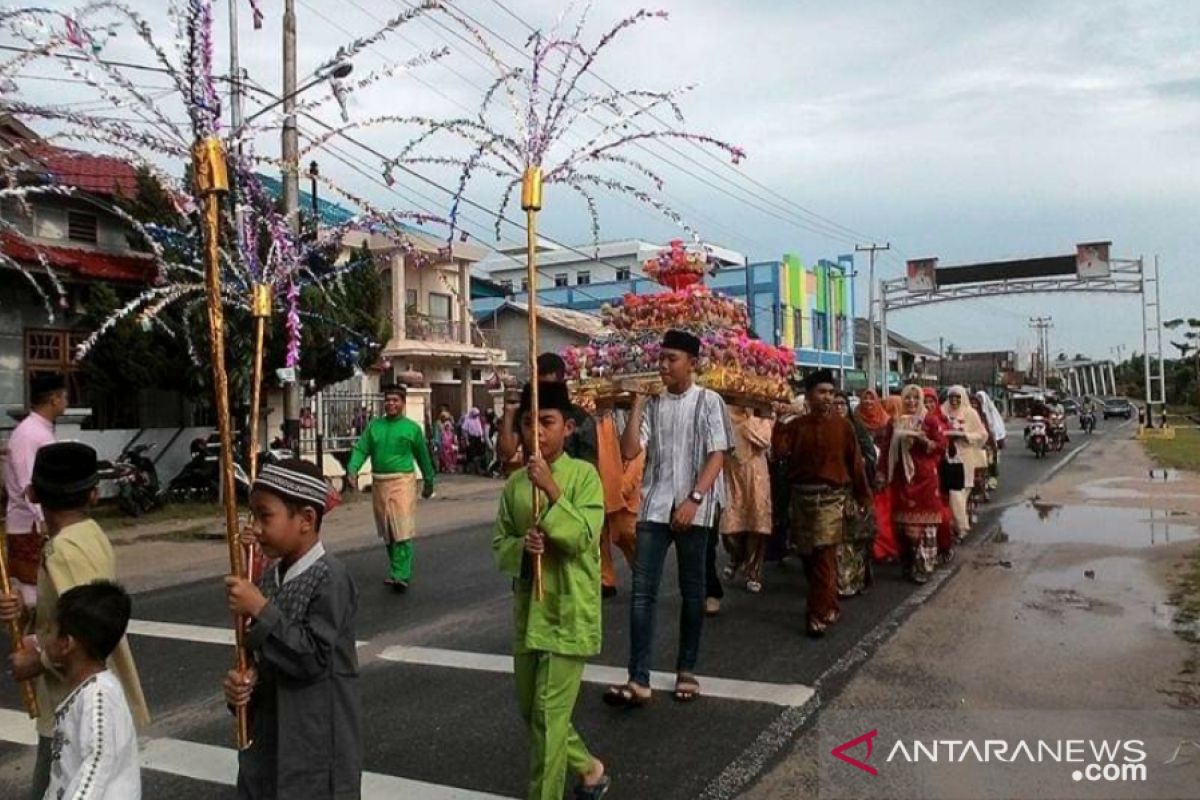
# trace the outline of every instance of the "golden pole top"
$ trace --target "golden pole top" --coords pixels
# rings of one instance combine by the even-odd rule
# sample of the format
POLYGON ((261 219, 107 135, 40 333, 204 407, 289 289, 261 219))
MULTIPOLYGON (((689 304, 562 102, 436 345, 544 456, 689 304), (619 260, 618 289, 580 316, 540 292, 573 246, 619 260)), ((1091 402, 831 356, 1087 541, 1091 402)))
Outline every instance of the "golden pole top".
POLYGON ((522 184, 521 204, 524 211, 540 211, 542 207, 543 187, 543 176, 541 167, 531 166, 526 169, 523 175, 522 184))
POLYGON ((195 169, 194 181, 200 195, 229 192, 229 180, 223 146, 220 140, 214 136, 196 141, 192 152, 195 169))
POLYGON ((272 288, 269 284, 261 283, 254 285, 252 289, 251 308, 251 313, 254 318, 270 318, 272 314, 273 297, 272 292, 272 288))

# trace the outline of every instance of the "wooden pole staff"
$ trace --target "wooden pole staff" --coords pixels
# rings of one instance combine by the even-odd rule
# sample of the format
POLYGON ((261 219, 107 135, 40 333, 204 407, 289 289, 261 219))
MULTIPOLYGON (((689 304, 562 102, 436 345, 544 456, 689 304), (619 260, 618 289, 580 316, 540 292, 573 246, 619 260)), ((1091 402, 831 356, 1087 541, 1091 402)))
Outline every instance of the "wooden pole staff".
MULTIPOLYGON (((259 449, 259 433, 266 323, 271 315, 273 299, 271 286, 267 284, 257 284, 253 287, 251 311, 254 322, 254 347, 250 415, 248 426, 249 449, 248 456, 248 475, 251 482, 257 477, 259 449)), ((257 547, 253 545, 246 545, 244 554, 246 571, 249 576, 254 576, 257 547)))
MULTIPOLYGON (((32 680, 27 680, 20 683, 22 697, 27 711, 30 718, 38 718, 39 710, 35 685, 32 680)), ((5 539, 0 536, 0 592, 7 595, 13 593, 8 566, 5 539)), ((24 638, 19 620, 13 620, 8 623, 11 645, 14 652, 24 651, 24 638)))
MULTIPOLYGON (((540 456, 540 446, 537 433, 540 419, 539 377, 537 368, 538 352, 537 300, 538 292, 537 259, 537 215, 542 206, 543 175, 540 167, 528 167, 523 174, 522 189, 522 208, 527 214, 527 275, 528 297, 528 333, 531 404, 533 427, 532 447, 534 456, 540 456)), ((541 602, 544 592, 541 554, 533 556, 533 595, 535 600, 541 602)), ((534 520, 540 519, 542 497, 537 489, 533 488, 532 504, 534 520)))
MULTIPOLYGON (((227 169, 222 143, 215 137, 208 137, 197 142, 193 149, 195 185, 203 205, 204 249, 206 292, 215 405, 221 449, 220 474, 231 574, 245 577, 240 538, 234 468, 234 454, 227 373, 225 363, 224 321, 221 288, 220 263, 220 197, 229 190, 227 169)), ((244 674, 248 669, 243 619, 236 619, 235 624, 235 656, 237 669, 244 674)), ((237 747, 243 750, 250 746, 249 722, 246 706, 237 708, 237 747)))

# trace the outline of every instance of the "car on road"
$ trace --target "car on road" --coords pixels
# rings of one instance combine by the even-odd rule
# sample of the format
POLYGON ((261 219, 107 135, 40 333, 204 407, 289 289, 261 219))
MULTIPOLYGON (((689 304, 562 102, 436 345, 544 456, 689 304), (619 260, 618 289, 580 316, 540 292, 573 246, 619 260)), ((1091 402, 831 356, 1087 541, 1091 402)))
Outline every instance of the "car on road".
POLYGON ((1073 398, 1067 398, 1062 401, 1062 405, 1065 413, 1068 416, 1078 415, 1080 408, 1079 402, 1073 398))
POLYGON ((1129 420, 1133 418, 1136 412, 1132 404, 1127 398, 1119 397, 1113 397, 1104 399, 1103 410, 1103 418, 1106 420, 1116 417, 1123 418, 1129 420))

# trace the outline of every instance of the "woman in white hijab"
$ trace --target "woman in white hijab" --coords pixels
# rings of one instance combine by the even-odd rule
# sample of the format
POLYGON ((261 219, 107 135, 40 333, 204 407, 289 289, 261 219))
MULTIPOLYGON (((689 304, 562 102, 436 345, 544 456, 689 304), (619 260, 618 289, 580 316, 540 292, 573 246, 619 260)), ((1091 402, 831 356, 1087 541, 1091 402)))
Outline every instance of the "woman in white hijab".
POLYGON ((968 504, 974 482, 974 477, 976 469, 987 469, 988 463, 985 447, 988 440, 988 433, 978 413, 971 407, 966 389, 961 386, 954 386, 947 392, 947 399, 942 408, 943 414, 949 422, 950 428, 947 435, 957 450, 957 457, 964 467, 966 485, 964 489, 950 492, 950 506, 958 539, 962 539, 970 530, 974 515, 969 511, 968 504))

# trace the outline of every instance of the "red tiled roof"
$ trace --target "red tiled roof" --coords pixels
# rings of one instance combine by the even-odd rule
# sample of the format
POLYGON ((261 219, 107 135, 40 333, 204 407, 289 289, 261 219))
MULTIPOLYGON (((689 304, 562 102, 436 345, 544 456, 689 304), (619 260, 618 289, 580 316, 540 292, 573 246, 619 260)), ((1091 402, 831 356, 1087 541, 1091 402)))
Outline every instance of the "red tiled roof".
POLYGON ((26 146, 22 149, 28 156, 44 166, 54 183, 98 195, 111 197, 118 195, 131 199, 137 194, 137 172, 135 167, 127 162, 111 156, 99 155, 40 144, 26 146))
POLYGON ((79 277, 112 281, 144 284, 155 276, 155 263, 150 255, 131 255, 107 253, 100 251, 69 247, 40 245, 34 246, 22 237, 9 231, 2 231, 0 235, 0 251, 15 260, 31 266, 39 264, 37 253, 41 253, 52 268, 68 271, 79 277))

